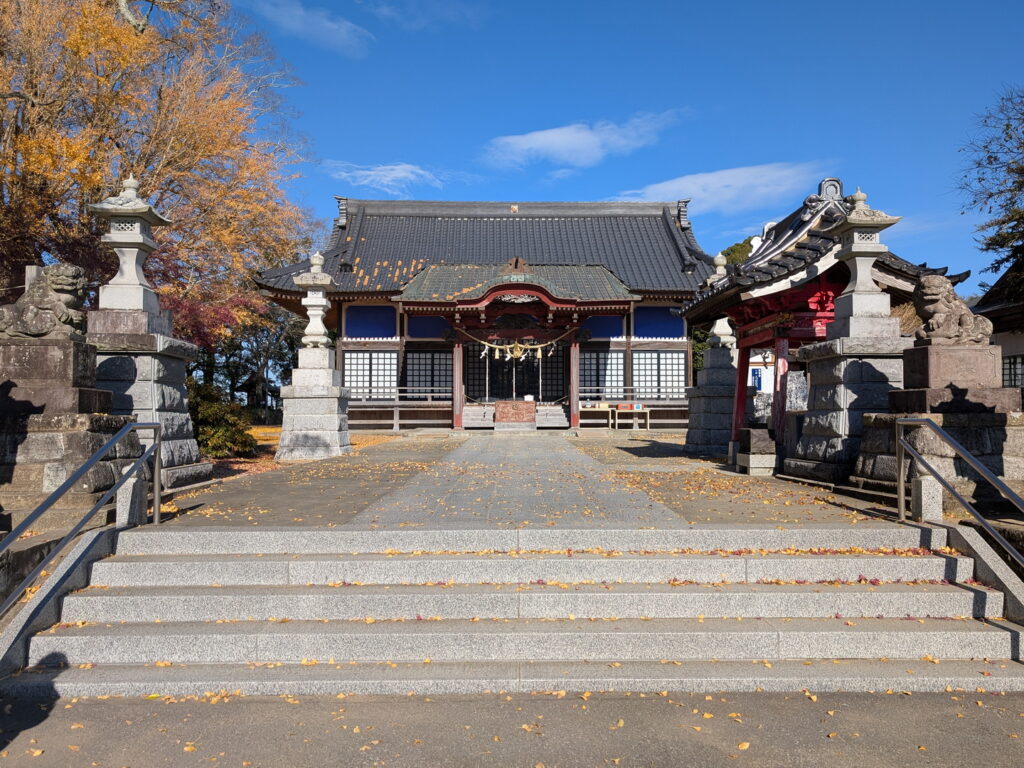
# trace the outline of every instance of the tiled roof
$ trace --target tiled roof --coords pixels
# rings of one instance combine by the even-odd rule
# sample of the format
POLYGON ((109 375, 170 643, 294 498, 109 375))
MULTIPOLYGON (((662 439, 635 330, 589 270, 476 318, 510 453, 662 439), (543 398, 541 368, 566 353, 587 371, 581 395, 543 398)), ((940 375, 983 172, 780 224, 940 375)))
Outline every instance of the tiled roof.
MULTIPOLYGON (((821 181, 818 194, 809 196, 802 205, 779 222, 766 227, 763 236, 755 240, 755 247, 744 263, 727 267, 727 274, 702 289, 684 310, 690 321, 699 321, 704 310, 712 306, 719 307, 726 296, 742 293, 745 289, 758 284, 768 284, 799 273, 834 249, 840 240, 829 232, 850 213, 851 205, 842 196, 842 186, 835 178, 821 181)), ((914 265, 890 252, 878 254, 876 263, 882 268, 915 280, 924 274, 946 274, 947 268, 930 268, 926 264, 914 265)), ((966 278, 970 272, 948 277, 955 284, 966 278)))
POLYGON ((1010 266, 977 302, 973 307, 973 311, 980 314, 1011 308, 1019 308, 1024 302, 1024 258, 1020 258, 1013 262, 1010 266))
POLYGON ((603 266, 553 265, 527 266, 524 271, 511 272, 503 265, 431 265, 419 272, 394 299, 404 301, 428 301, 449 302, 479 298, 494 286, 506 284, 528 284, 540 286, 556 298, 584 301, 624 301, 641 298, 630 293, 627 287, 603 266))
MULTIPOLYGON (((711 272, 710 260, 697 243, 683 209, 682 217, 667 203, 509 203, 374 201, 343 200, 344 213, 339 217, 325 256, 325 270, 333 276, 339 293, 396 292, 429 264, 503 265, 513 258, 523 258, 531 265, 604 266, 632 291, 683 293, 696 291, 711 272)), ((308 270, 308 261, 262 273, 257 283, 276 291, 296 291, 292 276, 308 270)))

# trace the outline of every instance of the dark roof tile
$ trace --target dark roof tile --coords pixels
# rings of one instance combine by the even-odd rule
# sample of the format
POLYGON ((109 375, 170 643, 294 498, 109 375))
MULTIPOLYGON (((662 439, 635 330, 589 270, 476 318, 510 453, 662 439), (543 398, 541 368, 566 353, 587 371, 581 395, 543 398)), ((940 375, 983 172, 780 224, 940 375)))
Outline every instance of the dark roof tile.
MULTIPOLYGON (((604 266, 631 290, 684 293, 697 291, 711 271, 710 260, 693 237, 692 228, 679 226, 666 203, 480 203, 347 200, 346 228, 336 230, 332 247, 325 254, 325 270, 335 278, 337 292, 397 292, 428 265, 447 264, 503 265, 513 258, 522 258, 532 266, 557 265, 604 266)), ((257 282, 268 289, 296 291, 292 277, 308 269, 308 261, 262 273, 257 282)))

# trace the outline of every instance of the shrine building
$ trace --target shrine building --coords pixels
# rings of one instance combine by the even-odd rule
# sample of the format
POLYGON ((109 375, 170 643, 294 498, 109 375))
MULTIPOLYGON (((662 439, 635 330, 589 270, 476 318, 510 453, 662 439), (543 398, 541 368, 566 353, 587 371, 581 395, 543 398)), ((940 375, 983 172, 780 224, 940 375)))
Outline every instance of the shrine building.
MULTIPOLYGON (((765 425, 779 446, 786 442, 786 413, 813 409, 821 404, 788 401, 790 372, 804 376, 795 352, 802 346, 826 340, 826 328, 834 319, 835 299, 846 290, 851 278, 849 268, 836 257, 844 244, 834 230, 846 220, 856 202, 867 200, 860 190, 845 197, 841 180, 827 177, 820 182, 816 193, 809 195, 800 206, 777 222, 766 224, 760 237, 752 238, 752 252, 741 265, 718 265, 715 275, 684 310, 685 319, 694 327, 705 326, 725 316, 734 329, 738 351, 735 389, 731 419, 733 441, 738 439, 741 428, 751 425, 747 386, 753 354, 768 352, 774 360, 771 411, 765 425)), ((900 318, 904 335, 920 326, 911 301, 914 287, 924 274, 947 275, 947 268, 932 268, 925 264, 914 265, 886 249, 879 252, 871 270, 871 279, 890 297, 892 314, 900 318)), ((970 272, 947 276, 954 285, 964 280, 970 272)), ((799 388, 806 396, 807 384, 799 388)))
MULTIPOLYGON (((526 402, 538 428, 614 425, 677 428, 685 425, 692 349, 678 308, 692 300, 713 271, 712 261, 695 239, 685 201, 670 203, 628 202, 460 202, 378 201, 338 198, 339 211, 324 253, 324 269, 333 279, 327 324, 336 334, 337 362, 350 393, 350 428, 413 427, 495 428, 495 403, 526 402)), ((282 306, 301 315, 304 292, 293 279, 311 267, 306 261, 262 273, 257 281, 264 293, 282 306)))

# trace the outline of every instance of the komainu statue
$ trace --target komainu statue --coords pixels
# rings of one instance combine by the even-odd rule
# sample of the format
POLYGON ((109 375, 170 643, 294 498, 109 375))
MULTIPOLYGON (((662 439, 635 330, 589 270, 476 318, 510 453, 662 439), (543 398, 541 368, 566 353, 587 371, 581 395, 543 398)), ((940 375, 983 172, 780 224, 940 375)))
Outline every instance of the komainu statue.
POLYGON ((975 315, 955 293, 952 283, 944 276, 934 274, 922 276, 913 292, 913 301, 917 314, 925 323, 915 334, 919 340, 927 340, 934 344, 957 345, 989 345, 993 327, 991 321, 981 315, 975 315))
POLYGON ((44 268, 42 276, 33 281, 22 296, 12 305, 0 306, 0 338, 79 338, 84 330, 85 313, 81 309, 84 300, 86 283, 83 269, 73 265, 58 263, 44 268))

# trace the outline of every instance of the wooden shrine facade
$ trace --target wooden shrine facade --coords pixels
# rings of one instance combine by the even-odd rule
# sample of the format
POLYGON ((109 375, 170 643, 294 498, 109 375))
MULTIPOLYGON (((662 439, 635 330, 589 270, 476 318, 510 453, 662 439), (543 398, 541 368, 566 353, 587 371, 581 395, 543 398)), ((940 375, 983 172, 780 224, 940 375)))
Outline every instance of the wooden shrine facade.
POLYGON ((826 327, 834 318, 834 302, 849 280, 848 270, 841 264, 801 285, 780 292, 750 299, 730 307, 724 311, 736 330, 737 350, 737 384, 732 416, 733 441, 738 438, 739 430, 745 426, 747 392, 744 385, 748 379, 751 354, 756 349, 771 349, 775 360, 771 426, 777 435, 782 433, 787 405, 787 381, 790 353, 803 344, 821 341, 826 338, 826 327))
MULTIPOLYGON (((696 246, 683 204, 611 203, 435 203, 345 200, 325 257, 325 269, 335 280, 328 324, 335 328, 338 364, 351 394, 351 428, 451 427, 457 429, 492 428, 497 401, 535 402, 538 427, 559 428, 612 424, 678 428, 686 424, 685 388, 690 384, 691 346, 678 311, 710 273, 710 259, 696 246), (633 409, 613 421, 607 410, 621 407, 633 409)), ((301 294, 290 281, 304 263, 262 274, 259 281, 267 295, 281 305, 299 313, 301 294)))

